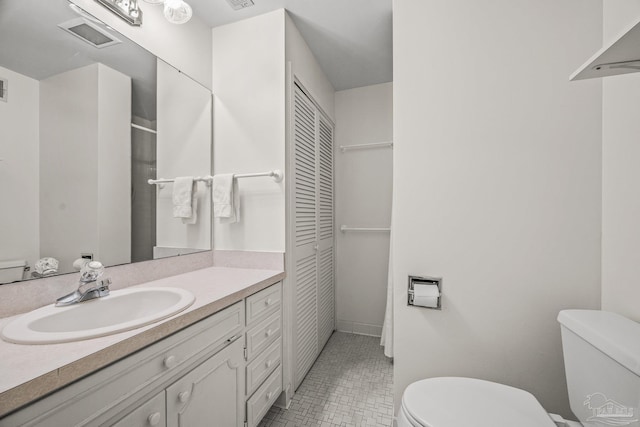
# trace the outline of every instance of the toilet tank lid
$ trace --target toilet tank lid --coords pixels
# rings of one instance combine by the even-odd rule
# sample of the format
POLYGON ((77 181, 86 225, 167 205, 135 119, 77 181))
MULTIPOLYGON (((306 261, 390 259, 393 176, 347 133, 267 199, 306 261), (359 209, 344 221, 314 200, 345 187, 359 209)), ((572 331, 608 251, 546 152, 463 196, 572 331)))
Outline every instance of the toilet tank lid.
POLYGON ((5 269, 19 267, 25 267, 27 264, 26 260, 3 260, 5 261, 0 261, 0 269, 5 269))
POLYGON ((558 316, 558 321, 565 327, 640 377, 640 324, 618 314, 599 310, 562 310, 558 316))

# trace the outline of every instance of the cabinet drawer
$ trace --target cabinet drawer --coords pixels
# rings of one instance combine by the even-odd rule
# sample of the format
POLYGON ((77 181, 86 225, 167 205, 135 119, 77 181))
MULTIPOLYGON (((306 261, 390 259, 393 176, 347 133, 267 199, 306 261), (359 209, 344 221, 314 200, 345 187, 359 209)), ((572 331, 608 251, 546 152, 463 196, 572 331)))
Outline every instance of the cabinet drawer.
POLYGON ((280 365, 251 398, 247 402, 247 419, 248 427, 254 427, 259 424, 259 423, 278 397, 282 391, 282 370, 280 365))
POLYGON ((265 349, 281 335, 281 320, 280 313, 279 310, 260 324, 254 327, 247 332, 247 359, 251 360, 262 351, 265 349))
POLYGON ((242 310, 242 304, 236 304, 196 324, 201 329, 191 337, 180 344, 166 350, 156 358, 155 362, 161 366, 163 370, 172 370, 189 361, 189 359, 208 348, 214 348, 219 346, 241 333, 243 327, 242 320, 243 315, 242 310))
POLYGON ((250 296, 246 300, 246 320, 247 326, 251 326, 252 323, 261 317, 280 308, 281 304, 281 283, 279 283, 250 296))
POLYGON ((163 391, 113 425, 112 427, 166 427, 165 393, 163 391))
POLYGON ((246 367, 246 386, 247 396, 250 396, 267 377, 274 370, 281 364, 282 352, 281 339, 277 339, 269 348, 262 353, 252 362, 246 367))

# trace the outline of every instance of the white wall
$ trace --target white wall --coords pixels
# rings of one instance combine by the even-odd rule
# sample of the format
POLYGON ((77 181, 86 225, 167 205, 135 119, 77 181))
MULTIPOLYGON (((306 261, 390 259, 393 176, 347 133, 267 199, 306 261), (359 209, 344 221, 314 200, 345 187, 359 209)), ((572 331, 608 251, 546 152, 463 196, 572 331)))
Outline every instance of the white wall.
POLYGON ((123 151, 128 153, 130 142, 131 98, 129 77, 97 63, 42 80, 40 84, 40 251, 41 257, 54 256, 60 261, 60 272, 73 271, 72 264, 83 252, 92 253, 96 259, 110 265, 129 262, 130 244, 129 224, 130 220, 130 162, 124 165, 118 163, 123 151), (117 235, 118 239, 107 244, 100 244, 100 234, 117 235))
MULTIPOLYGON (((335 98, 336 129, 335 134, 335 175, 336 229, 343 225, 354 227, 389 227, 391 219, 392 177, 393 150, 389 147, 341 152, 339 146, 391 141, 393 137, 392 95, 393 89, 392 82, 337 92, 335 98)), ((336 291, 337 313, 337 329, 343 331, 380 336, 385 312, 389 249, 389 233, 382 232, 364 233, 355 232, 343 233, 337 232, 336 238, 337 254, 336 291)))
MULTIPOLYGON (((157 173, 157 177, 205 176, 211 174, 212 96, 210 91, 162 61, 158 60, 157 73, 157 173)), ((196 185, 198 202, 196 224, 184 224, 181 219, 173 217, 172 193, 173 185, 168 185, 163 188, 157 187, 156 242, 157 247, 211 249, 211 190, 202 181, 196 185)))
POLYGON ((84 9, 152 53, 198 81, 206 87, 211 88, 211 29, 195 15, 188 23, 179 25, 169 23, 164 17, 162 5, 154 5, 139 0, 138 4, 143 12, 143 24, 139 27, 131 26, 94 0, 71 0, 84 9))
MULTIPOLYGON (((285 170, 285 13, 283 9, 213 29, 214 152, 214 169, 215 174, 264 172, 275 169, 285 170)), ((214 248, 224 250, 285 251, 285 201, 284 182, 276 183, 270 178, 239 179, 241 214, 240 222, 233 224, 220 224, 218 219, 214 219, 214 248)))
POLYGON ((315 57, 289 15, 285 12, 286 48, 286 62, 291 65, 291 71, 317 103, 323 111, 331 120, 335 120, 335 116, 334 95, 335 91, 315 57))
MULTIPOLYGON (((602 309, 617 312, 640 322, 640 286, 638 282, 640 275, 640 201, 638 197, 640 190, 640 145, 638 139, 640 132, 640 124, 638 120, 640 95, 640 74, 635 73, 603 79, 603 190, 602 265, 602 309)), ((640 16, 640 0, 621 0, 614 2, 604 2, 604 43, 606 44, 637 21, 640 16)))
POLYGON ((599 308, 600 289, 601 169, 601 81, 569 82, 568 75, 601 46, 602 3, 597 0, 540 1, 496 0, 489 2, 395 0, 394 7, 394 213, 395 348, 394 381, 396 405, 406 384, 421 378, 448 375, 477 377, 509 384, 532 392, 548 410, 570 417, 564 377, 560 335, 556 317, 559 310, 570 307, 599 308), (406 307, 408 274, 443 276, 443 311, 406 307))
POLYGON ((0 260, 26 259, 31 267, 39 257, 39 158, 39 115, 38 111, 39 99, 39 85, 37 81, 4 68, 0 67, 0 78, 8 79, 8 102, 0 102, 0 126, 1 132, 0 161, 0 198, 2 205, 0 212, 0 234, 2 242, 0 246, 0 260))

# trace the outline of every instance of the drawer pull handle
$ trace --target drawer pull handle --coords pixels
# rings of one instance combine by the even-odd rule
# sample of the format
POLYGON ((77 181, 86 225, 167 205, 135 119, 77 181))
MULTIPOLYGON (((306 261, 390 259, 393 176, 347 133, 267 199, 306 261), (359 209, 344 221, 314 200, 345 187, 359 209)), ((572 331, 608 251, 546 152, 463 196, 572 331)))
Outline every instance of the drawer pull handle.
POLYGON ((267 306, 271 305, 272 301, 271 298, 269 298, 265 301, 265 305, 267 306))
POLYGON ((268 369, 272 366, 273 362, 272 360, 268 360, 265 364, 265 367, 268 369))
POLYGON ((270 337, 273 333, 274 332, 270 329, 266 331, 265 334, 266 337, 270 337))
POLYGON ((155 412, 151 414, 150 414, 147 419, 149 425, 154 426, 156 426, 160 424, 161 419, 161 415, 159 412, 155 412))
POLYGON ((178 398, 181 403, 184 403, 188 401, 191 393, 188 391, 183 391, 178 394, 178 398))
POLYGON ((164 358, 164 366, 168 369, 170 369, 176 366, 177 364, 177 359, 175 356, 171 355, 164 358))
POLYGON ((270 400, 273 394, 272 392, 268 392, 266 395, 266 399, 267 401, 270 400))

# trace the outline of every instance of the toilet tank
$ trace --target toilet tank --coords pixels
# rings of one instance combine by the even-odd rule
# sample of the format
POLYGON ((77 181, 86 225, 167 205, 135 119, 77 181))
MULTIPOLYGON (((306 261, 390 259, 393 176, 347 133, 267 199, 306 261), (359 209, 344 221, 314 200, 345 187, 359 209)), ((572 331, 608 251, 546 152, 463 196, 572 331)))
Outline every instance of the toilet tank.
POLYGON ((23 275, 27 264, 26 260, 10 260, 8 261, 0 261, 0 283, 8 283, 21 280, 23 279, 23 275))
POLYGON ((640 425, 640 324, 614 313, 592 310, 565 310, 560 312, 558 318, 561 328, 564 362, 571 410, 584 425, 615 425, 636 427, 640 425))

